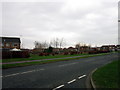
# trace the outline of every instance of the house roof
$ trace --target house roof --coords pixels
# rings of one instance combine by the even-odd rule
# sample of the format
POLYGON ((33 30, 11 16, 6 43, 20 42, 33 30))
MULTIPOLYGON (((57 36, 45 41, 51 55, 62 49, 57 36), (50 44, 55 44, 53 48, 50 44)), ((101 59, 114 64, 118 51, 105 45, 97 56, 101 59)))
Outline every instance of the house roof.
POLYGON ((114 45, 104 45, 101 47, 117 47, 114 45))
POLYGON ((2 40, 2 42, 12 42, 17 43, 21 43, 20 38, 16 37, 0 37, 0 40, 2 40))

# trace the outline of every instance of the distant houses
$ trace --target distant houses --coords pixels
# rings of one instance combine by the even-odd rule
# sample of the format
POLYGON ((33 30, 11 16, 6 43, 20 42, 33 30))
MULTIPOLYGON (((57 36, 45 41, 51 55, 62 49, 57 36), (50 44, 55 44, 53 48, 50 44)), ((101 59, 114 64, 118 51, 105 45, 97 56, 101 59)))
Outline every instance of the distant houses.
POLYGON ((65 55, 83 54, 91 54, 104 53, 116 51, 120 51, 120 45, 104 45, 100 47, 92 47, 85 45, 76 45, 75 47, 61 48, 50 47, 46 48, 36 48, 36 47, 33 49, 21 49, 21 41, 19 37, 0 37, 1 42, 0 43, 0 49, 2 50, 3 58, 14 58, 19 57, 23 58, 31 56, 29 55, 30 53, 35 54, 42 56, 52 55, 56 55, 60 54, 65 55))
POLYGON ((115 51, 119 50, 117 49, 117 45, 104 45, 101 47, 103 50, 115 51))
POLYGON ((120 45, 116 45, 117 51, 120 51, 120 45))
POLYGON ((105 53, 109 52, 118 51, 120 50, 120 45, 104 45, 100 47, 95 47, 85 46, 75 47, 61 48, 54 48, 53 46, 52 52, 46 52, 49 50, 45 49, 40 49, 39 51, 39 47, 37 50, 37 48, 33 49, 34 54, 37 54, 41 56, 48 55, 59 55, 57 54, 66 55, 83 54, 92 54, 105 53))

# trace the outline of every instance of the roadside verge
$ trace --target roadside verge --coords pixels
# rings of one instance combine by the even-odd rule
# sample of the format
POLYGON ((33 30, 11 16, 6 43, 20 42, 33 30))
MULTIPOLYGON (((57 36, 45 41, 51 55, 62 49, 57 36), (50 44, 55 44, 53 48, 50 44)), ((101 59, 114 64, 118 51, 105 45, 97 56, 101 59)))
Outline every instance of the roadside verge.
POLYGON ((104 66, 94 70, 91 72, 90 79, 91 84, 94 90, 96 90, 96 88, 104 88, 102 89, 106 88, 115 89, 115 90, 119 88, 120 88, 119 85, 120 83, 119 82, 118 67, 118 62, 120 62, 119 60, 115 60, 117 61, 114 61, 104 66))
POLYGON ((1 64, 3 69, 16 67, 25 66, 38 64, 42 64, 55 62, 60 61, 65 61, 77 59, 84 58, 92 57, 96 56, 107 55, 111 53, 107 53, 105 54, 99 54, 89 55, 79 56, 73 57, 59 58, 50 59, 38 60, 25 61, 17 62, 3 63, 1 64))

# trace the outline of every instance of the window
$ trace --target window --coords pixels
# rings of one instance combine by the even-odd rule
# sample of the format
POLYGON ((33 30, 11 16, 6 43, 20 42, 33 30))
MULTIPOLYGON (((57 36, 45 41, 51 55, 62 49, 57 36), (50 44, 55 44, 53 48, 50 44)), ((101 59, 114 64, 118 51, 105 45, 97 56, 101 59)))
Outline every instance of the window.
POLYGON ((4 45, 4 43, 2 43, 2 48, 4 45))
POLYGON ((6 46, 9 47, 11 45, 8 43, 6 43, 6 46))
POLYGON ((16 47, 19 45, 16 43, 14 43, 13 46, 16 47))

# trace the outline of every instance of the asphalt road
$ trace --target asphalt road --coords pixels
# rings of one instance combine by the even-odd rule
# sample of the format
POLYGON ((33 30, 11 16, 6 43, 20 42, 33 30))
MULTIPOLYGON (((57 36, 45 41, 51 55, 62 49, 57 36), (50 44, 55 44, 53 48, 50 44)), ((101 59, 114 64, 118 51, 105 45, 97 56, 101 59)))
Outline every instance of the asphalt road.
POLYGON ((39 65, 35 65, 23 67, 19 67, 15 68, 5 69, 2 71, 2 75, 0 78, 2 78, 2 88, 49 88, 54 90, 62 88, 86 88, 86 79, 90 72, 96 68, 97 68, 113 61, 118 59, 118 54, 116 53, 117 54, 112 54, 108 55, 100 56, 85 58, 84 58, 77 60, 64 61, 52 63, 39 65))

